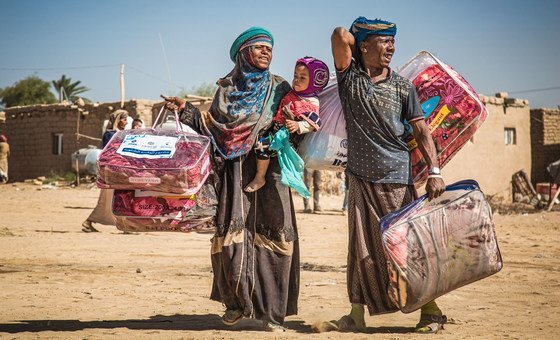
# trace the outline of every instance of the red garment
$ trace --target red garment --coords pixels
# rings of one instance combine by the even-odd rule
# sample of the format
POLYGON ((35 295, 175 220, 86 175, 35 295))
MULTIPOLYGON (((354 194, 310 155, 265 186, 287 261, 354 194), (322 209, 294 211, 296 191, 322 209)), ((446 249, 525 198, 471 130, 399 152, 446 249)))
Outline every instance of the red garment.
POLYGON ((286 119, 292 119, 298 121, 304 120, 311 124, 316 131, 320 129, 320 123, 318 123, 319 106, 308 100, 306 100, 295 93, 292 89, 288 94, 285 95, 281 101, 277 112, 273 119, 273 123, 276 122, 283 126, 286 119), (287 111, 291 112, 295 117, 291 118, 288 113, 284 113, 285 106, 287 111))

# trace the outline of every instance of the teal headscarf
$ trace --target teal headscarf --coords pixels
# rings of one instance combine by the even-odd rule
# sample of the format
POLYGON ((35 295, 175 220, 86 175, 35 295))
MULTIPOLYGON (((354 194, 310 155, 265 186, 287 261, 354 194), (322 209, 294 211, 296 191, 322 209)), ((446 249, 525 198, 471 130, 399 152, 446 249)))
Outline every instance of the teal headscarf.
POLYGON ((272 45, 274 45, 274 39, 271 33, 267 29, 260 27, 255 26, 248 29, 239 35, 235 40, 230 48, 230 58, 235 64, 237 55, 242 45, 248 40, 257 36, 267 37, 272 45))

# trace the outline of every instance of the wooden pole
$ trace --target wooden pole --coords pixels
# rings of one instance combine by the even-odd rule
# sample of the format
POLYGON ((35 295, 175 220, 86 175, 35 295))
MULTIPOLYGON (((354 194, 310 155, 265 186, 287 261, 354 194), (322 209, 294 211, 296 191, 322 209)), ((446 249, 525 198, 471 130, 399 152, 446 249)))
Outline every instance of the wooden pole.
POLYGON ((124 108, 125 95, 124 78, 124 64, 121 64, 120 73, 120 83, 121 101, 121 109, 124 108))
MULTIPOLYGON (((559 197, 560 193, 560 187, 558 187, 556 192, 553 198, 551 195, 551 199, 549 205, 547 209, 547 211, 551 211, 554 204, 555 204, 555 200, 559 197)), ((552 184, 551 187, 552 189, 552 184)))

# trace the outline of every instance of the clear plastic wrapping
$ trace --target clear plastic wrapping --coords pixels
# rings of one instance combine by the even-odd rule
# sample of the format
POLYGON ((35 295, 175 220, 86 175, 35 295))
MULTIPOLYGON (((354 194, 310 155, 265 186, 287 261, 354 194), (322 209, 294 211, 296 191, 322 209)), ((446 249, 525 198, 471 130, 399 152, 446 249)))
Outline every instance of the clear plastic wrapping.
POLYGON ((390 279, 388 292, 395 305, 402 311, 406 313, 419 309, 423 305, 442 295, 460 287, 496 273, 502 268, 502 260, 495 233, 490 207, 475 181, 463 181, 448 186, 442 196, 429 201, 425 195, 403 208, 381 219, 382 241, 387 258, 390 279))
MULTIPOLYGON (((418 94, 418 99, 424 113, 424 118, 430 129, 437 152, 440 167, 444 167, 449 161, 469 140, 485 120, 488 114, 486 108, 479 98, 476 92, 465 79, 452 68, 444 63, 428 52, 422 51, 413 58, 399 70, 399 74, 412 82, 418 94)), ((427 164, 422 155, 412 134, 412 127, 408 124, 404 137, 411 151, 412 175, 415 183, 422 183, 427 179, 428 173, 427 164)))
POLYGON ((199 191, 211 170, 211 165, 208 151, 210 142, 207 137, 189 133, 166 130, 142 129, 123 130, 116 133, 104 149, 98 160, 98 174, 97 185, 101 188, 108 188, 120 190, 130 190, 139 189, 190 195, 199 191))

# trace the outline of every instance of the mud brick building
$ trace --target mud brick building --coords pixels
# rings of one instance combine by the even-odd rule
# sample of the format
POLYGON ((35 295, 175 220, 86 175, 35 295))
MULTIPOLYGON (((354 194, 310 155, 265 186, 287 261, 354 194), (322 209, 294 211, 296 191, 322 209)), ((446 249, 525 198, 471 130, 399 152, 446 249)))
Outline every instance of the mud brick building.
POLYGON ((533 109, 530 111, 531 121, 531 131, 532 163, 531 180, 534 184, 542 182, 548 182, 551 180, 546 168, 551 163, 560 159, 560 109, 533 109))

